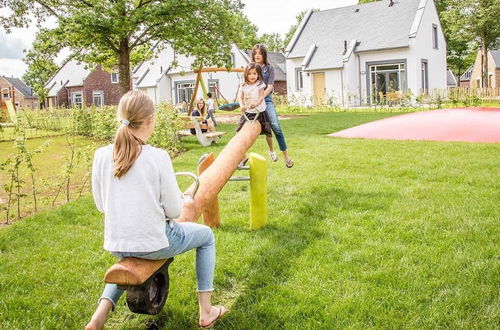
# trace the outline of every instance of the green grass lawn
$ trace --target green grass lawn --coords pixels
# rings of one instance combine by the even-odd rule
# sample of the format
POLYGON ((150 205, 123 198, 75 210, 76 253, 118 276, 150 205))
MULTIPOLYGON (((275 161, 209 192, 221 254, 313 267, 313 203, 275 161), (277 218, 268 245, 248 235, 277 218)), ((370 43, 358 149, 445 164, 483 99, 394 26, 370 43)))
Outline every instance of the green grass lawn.
MULTIPOLYGON (((287 170, 282 159, 277 163, 269 163, 268 175, 269 223, 260 231, 248 230, 249 213, 248 182, 229 182, 220 194, 222 227, 214 230, 217 241, 217 258, 214 303, 227 305, 232 311, 215 327, 221 329, 441 328, 497 328, 500 323, 500 196, 500 144, 489 144, 341 139, 326 137, 325 134, 393 114, 347 113, 321 113, 281 122, 296 166, 287 170)), ((103 288, 102 275, 115 260, 102 249, 103 233, 102 217, 95 209, 91 196, 86 196, 52 211, 43 212, 0 230, 0 329, 50 328, 67 329, 82 328, 92 314, 103 288)), ((106 325, 112 329, 197 329, 197 302, 195 296, 194 252, 176 257, 170 268, 171 290, 165 309, 157 317, 132 314, 122 300, 106 325)), ((191 137, 183 142, 188 151, 174 160, 175 171, 194 171, 199 155, 210 151, 219 152, 231 136, 227 136, 218 146, 203 149, 191 137)), ((251 150, 267 156, 265 141, 262 136, 251 150)), ((220 129, 233 135, 234 125, 221 125, 220 129)))

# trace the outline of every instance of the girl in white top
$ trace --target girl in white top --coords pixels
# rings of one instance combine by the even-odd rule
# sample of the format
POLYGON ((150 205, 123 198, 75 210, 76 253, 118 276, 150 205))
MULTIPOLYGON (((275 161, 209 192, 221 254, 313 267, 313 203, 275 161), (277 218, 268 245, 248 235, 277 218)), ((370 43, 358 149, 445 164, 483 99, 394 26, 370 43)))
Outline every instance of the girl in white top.
POLYGON ((239 100, 242 114, 237 131, 239 131, 247 121, 257 120, 261 125, 261 134, 272 137, 271 124, 266 112, 266 106, 264 100, 264 94, 265 84, 263 83, 261 67, 255 63, 251 62, 246 67, 244 73, 244 82, 241 86, 239 100))
MULTIPOLYGON (((212 231, 209 227, 200 224, 170 220, 179 217, 184 204, 191 203, 190 198, 184 198, 177 184, 169 155, 164 151, 146 144, 153 131, 155 123, 155 108, 151 99, 144 92, 130 91, 123 96, 119 102, 117 114, 121 124, 116 133, 114 144, 98 149, 95 154, 92 177, 92 188, 97 209, 104 214, 104 248, 118 258, 133 257, 148 259, 166 259, 192 249, 197 248, 196 260, 199 307, 199 323, 201 327, 211 326, 228 311, 223 306, 211 306, 211 293, 213 289, 213 277, 215 262, 215 243, 212 231)), ((123 292, 114 284, 106 284, 97 309, 86 327, 88 329, 102 329, 109 312, 116 304, 123 292)))

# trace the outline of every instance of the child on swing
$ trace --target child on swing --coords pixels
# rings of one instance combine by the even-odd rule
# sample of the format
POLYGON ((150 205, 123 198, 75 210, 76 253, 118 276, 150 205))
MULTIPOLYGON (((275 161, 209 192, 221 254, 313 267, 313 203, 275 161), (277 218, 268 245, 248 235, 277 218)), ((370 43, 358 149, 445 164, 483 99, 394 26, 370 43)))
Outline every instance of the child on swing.
POLYGON ((258 121, 261 125, 261 134, 271 137, 272 135, 271 124, 266 112, 266 106, 264 100, 264 93, 265 85, 263 81, 261 68, 258 64, 251 62, 246 67, 244 73, 244 83, 241 85, 239 99, 242 114, 237 131, 240 131, 246 122, 253 121, 258 121))
MULTIPOLYGON (((191 198, 184 198, 177 184, 171 160, 167 152, 146 144, 155 127, 155 106, 147 94, 137 91, 129 91, 120 100, 117 112, 120 125, 116 133, 114 143, 99 149, 95 152, 92 174, 92 190, 97 209, 104 214, 104 249, 119 259, 130 257, 154 260, 169 258, 196 248, 196 270, 199 307, 199 327, 210 327, 228 311, 224 306, 212 306, 211 299, 215 262, 215 242, 212 230, 204 225, 188 222, 178 222, 172 219, 178 218, 184 206, 188 207, 191 198)), ((97 308, 85 329, 102 329, 109 313, 116 305, 123 292, 114 284, 106 284, 97 308)))

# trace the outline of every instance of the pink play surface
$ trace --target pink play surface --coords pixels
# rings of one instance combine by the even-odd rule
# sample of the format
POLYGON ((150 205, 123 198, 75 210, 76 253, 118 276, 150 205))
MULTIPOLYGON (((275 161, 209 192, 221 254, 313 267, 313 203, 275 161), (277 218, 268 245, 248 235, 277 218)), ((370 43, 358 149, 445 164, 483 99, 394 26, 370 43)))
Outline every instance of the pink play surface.
POLYGON ((458 141, 473 142, 500 143, 500 109, 490 108, 463 108, 461 109, 449 109, 419 112, 401 115, 387 118, 367 123, 337 132, 329 135, 335 137, 404 140, 458 141))

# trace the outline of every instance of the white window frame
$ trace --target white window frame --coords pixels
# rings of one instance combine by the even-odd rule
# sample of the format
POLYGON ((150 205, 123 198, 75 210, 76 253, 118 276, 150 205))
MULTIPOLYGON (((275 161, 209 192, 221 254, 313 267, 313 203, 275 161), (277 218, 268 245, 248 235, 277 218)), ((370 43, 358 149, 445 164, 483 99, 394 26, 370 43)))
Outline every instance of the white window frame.
POLYGON ((119 83, 119 72, 115 72, 111 73, 111 82, 114 83, 119 83))
POLYGON ((303 71, 301 67, 297 67, 299 68, 295 68, 295 87, 296 91, 302 91, 303 89, 303 71))
POLYGON ((432 34, 433 48, 435 49, 439 49, 438 38, 438 26, 436 24, 432 24, 432 34))
POLYGON ((81 91, 71 92, 71 105, 74 106, 82 107, 83 105, 83 92, 81 91), (78 94, 79 95, 81 100, 79 104, 76 102, 76 98, 78 94))
POLYGON ((2 88, 2 98, 6 100, 9 100, 10 98, 10 92, 9 88, 2 88), (4 96, 7 95, 7 97, 4 96))
POLYGON ((99 91, 93 91, 92 96, 92 102, 94 106, 104 106, 104 92, 101 90, 97 90, 99 91), (96 104, 96 97, 99 97, 99 104, 96 104))

